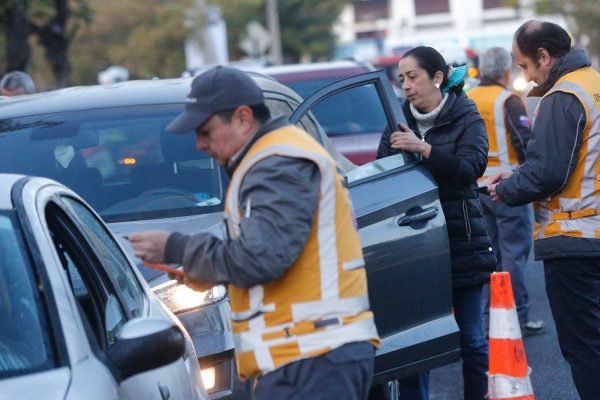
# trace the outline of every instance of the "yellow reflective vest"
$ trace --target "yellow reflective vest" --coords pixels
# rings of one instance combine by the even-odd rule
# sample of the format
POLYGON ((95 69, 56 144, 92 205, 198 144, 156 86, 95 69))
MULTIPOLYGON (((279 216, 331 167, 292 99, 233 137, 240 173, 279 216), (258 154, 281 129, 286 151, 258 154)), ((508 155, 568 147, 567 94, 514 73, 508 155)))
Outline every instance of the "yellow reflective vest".
POLYGON ((536 240, 557 236, 566 236, 578 238, 600 238, 600 90, 600 74, 590 67, 586 67, 569 73, 560 78, 554 86, 546 93, 544 97, 558 91, 569 93, 575 95, 581 103, 585 111, 586 117, 586 124, 577 156, 577 164, 571 175, 562 189, 544 201, 538 201, 534 203, 534 207, 536 218, 536 228, 533 235, 536 240))
POLYGON ((277 155, 311 160, 318 166, 321 174, 320 197, 312 228, 301 254, 282 277, 268 283, 245 289, 230 285, 229 290, 238 372, 242 378, 263 375, 295 360, 321 355, 346 343, 364 341, 380 345, 372 313, 369 309, 366 275, 359 236, 354 223, 348 192, 332 158, 314 139, 297 127, 289 125, 265 134, 252 145, 233 174, 227 194, 225 210, 229 233, 234 241, 239 235, 240 220, 248 217, 239 203, 240 186, 248 170, 263 159, 277 155))
POLYGON ((483 176, 477 182, 485 182, 492 175, 503 170, 514 170, 519 164, 517 154, 511 142, 510 134, 505 124, 505 105, 506 101, 513 93, 498 85, 490 85, 486 86, 479 86, 473 89, 468 92, 468 97, 474 101, 485 122, 489 142, 488 163, 483 176))

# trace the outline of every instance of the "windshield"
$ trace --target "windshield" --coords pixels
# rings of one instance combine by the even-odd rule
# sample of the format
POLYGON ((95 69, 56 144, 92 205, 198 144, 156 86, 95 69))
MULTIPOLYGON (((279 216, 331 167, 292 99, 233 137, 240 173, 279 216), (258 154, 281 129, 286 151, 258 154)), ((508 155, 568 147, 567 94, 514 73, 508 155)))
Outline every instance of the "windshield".
POLYGON ((54 365, 53 356, 49 342, 44 314, 41 310, 37 287, 24 248, 22 241, 11 214, 0 213, 0 378, 27 373, 49 368, 54 365))
POLYGON ((108 222, 161 218, 222 211, 226 175, 214 160, 195 149, 195 138, 193 134, 173 134, 165 131, 166 126, 184 107, 178 104, 137 107, 126 107, 79 111, 0 120, 0 172, 8 172, 49 177, 63 183, 78 193, 108 222))

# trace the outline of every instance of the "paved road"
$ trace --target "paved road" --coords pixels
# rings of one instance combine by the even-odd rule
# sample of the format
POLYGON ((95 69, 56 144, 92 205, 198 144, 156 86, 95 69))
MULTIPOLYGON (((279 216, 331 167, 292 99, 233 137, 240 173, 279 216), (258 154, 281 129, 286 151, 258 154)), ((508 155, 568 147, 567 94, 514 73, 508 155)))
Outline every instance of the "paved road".
MULTIPOLYGON (((561 356, 557 340, 555 327, 551 315, 545 291, 542 263, 538 262, 529 262, 527 274, 531 304, 530 315, 536 319, 543 319, 546 325, 546 333, 538 336, 525 337, 524 342, 529 365, 532 369, 532 382, 536 399, 541 400, 575 400, 579 399, 571 379, 569 366, 561 356)), ((430 400, 463 400, 463 392, 461 363, 459 362, 444 367, 432 370, 430 378, 430 400)))

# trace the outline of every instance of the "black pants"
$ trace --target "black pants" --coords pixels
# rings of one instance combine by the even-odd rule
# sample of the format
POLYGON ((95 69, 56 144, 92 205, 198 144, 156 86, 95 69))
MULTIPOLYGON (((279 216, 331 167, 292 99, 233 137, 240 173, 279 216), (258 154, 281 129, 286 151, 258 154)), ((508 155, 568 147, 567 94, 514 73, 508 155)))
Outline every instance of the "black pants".
POLYGON ((546 289, 557 331, 560 348, 564 357, 570 365, 574 383, 582 400, 598 399, 600 395, 600 258, 558 258, 544 261, 546 289))
POLYGON ((357 342, 344 345, 321 356, 297 361, 283 366, 259 379, 256 385, 254 393, 254 400, 278 399, 285 400, 318 400, 323 399, 366 400, 371 382, 373 370, 374 348, 369 342, 357 342))

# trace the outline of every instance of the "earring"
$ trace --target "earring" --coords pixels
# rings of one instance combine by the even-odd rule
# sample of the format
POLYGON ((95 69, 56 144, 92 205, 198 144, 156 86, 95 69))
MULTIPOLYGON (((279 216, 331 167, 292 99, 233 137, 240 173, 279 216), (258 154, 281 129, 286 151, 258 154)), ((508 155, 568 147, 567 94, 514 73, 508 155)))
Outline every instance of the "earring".
POLYGON ((434 84, 437 89, 441 88, 440 87, 440 83, 437 82, 435 83, 434 84))

